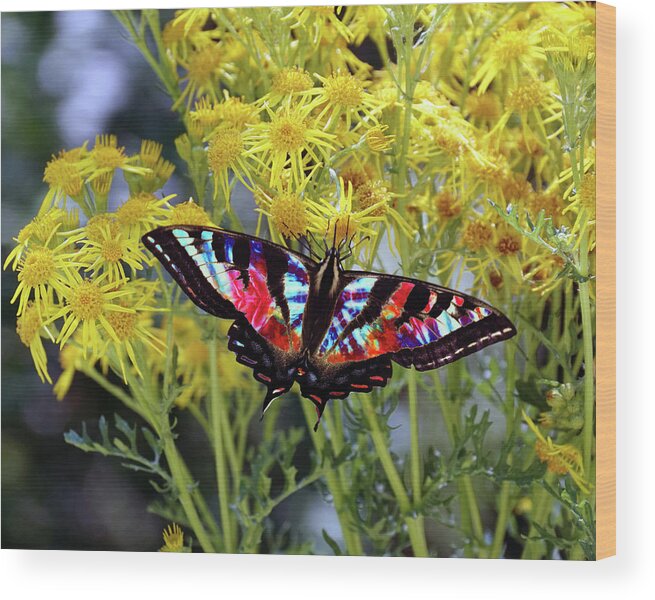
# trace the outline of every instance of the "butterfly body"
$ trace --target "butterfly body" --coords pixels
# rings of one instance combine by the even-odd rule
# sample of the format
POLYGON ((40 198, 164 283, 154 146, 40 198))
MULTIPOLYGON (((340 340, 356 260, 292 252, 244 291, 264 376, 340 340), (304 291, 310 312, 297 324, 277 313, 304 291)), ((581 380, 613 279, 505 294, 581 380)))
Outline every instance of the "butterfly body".
POLYGON ((392 374, 392 361, 422 371, 439 367, 496 342, 512 337, 516 332, 510 321, 496 309, 475 298, 419 280, 376 273, 343 270, 338 247, 331 247, 320 262, 262 239, 220 229, 195 226, 169 226, 159 228, 143 236, 144 244, 153 252, 194 303, 211 315, 235 321, 228 332, 228 349, 235 353, 237 361, 252 368, 254 377, 268 388, 263 409, 298 382, 302 394, 315 404, 319 419, 329 399, 343 399, 352 392, 366 392, 385 385, 392 374))

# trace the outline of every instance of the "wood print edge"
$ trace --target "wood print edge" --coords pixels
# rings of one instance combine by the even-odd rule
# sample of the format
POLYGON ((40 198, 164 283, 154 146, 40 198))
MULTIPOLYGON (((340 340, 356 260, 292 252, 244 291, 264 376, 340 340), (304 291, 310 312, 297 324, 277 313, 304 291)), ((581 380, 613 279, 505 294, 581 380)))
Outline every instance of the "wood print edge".
POLYGON ((597 400, 596 413, 596 555, 599 560, 616 554, 616 10, 613 6, 596 3, 597 61, 597 180, 596 209, 597 219, 597 289, 596 334, 597 338, 596 383, 597 400))

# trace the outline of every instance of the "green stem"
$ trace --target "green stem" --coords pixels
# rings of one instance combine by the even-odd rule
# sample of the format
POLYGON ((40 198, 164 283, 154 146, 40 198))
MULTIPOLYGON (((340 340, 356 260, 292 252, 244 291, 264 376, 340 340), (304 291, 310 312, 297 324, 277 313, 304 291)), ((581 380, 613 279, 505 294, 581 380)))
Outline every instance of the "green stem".
POLYGON ((188 520, 200 545, 204 552, 211 553, 216 551, 201 521, 190 493, 194 483, 191 479, 186 471, 182 466, 181 458, 174 442, 172 433, 168 427, 162 434, 163 449, 179 494, 179 499, 188 520))
MULTIPOLYGON (((352 556, 363 555, 363 550, 359 536, 356 533, 351 513, 348 508, 344 492, 347 487, 343 485, 337 470, 328 467, 325 471, 325 479, 329 490, 332 495, 337 516, 342 532, 347 553, 352 556)), ((311 432, 311 437, 316 450, 319 456, 324 456, 324 449, 327 442, 324 431, 320 429, 316 432, 311 432)), ((308 403, 301 400, 301 405, 309 428, 313 429, 315 414, 312 408, 308 403)))
POLYGON ((415 504, 419 505, 421 501, 421 466, 419 436, 419 426, 418 405, 416 385, 416 371, 412 369, 408 374, 408 390, 409 408, 410 426, 411 448, 410 463, 413 499, 415 504))
POLYGON ((399 474, 395 466, 379 423, 378 418, 371 400, 367 395, 362 394, 362 407, 370 428, 371 437, 379 459, 399 506, 400 511, 407 526, 411 545, 416 557, 425 557, 429 556, 425 534, 422 524, 419 518, 412 516, 412 506, 399 474))
MULTIPOLYGON (((533 505, 531 521, 527 540, 520 559, 539 559, 543 554, 544 541, 540 539, 535 539, 540 535, 533 523, 536 523, 543 527, 550 513, 552 502, 552 496, 540 485, 534 482, 533 487, 533 505)), ((553 478, 552 474, 547 474, 545 480, 547 483, 552 484, 553 478)))
MULTIPOLYGON (((470 475, 460 475, 457 480, 458 491, 460 496, 460 506, 462 525, 462 529, 475 538, 481 549, 484 543, 484 530, 470 475)), ((434 386, 451 445, 453 445, 459 429, 458 419, 453 414, 453 407, 449 402, 438 373, 434 372, 433 377, 434 386)))
POLYGON ((511 483, 508 481, 504 481, 501 485, 500 496, 498 510, 498 515, 491 547, 489 551, 489 558, 500 558, 502 552, 510 511, 510 495, 511 483))
POLYGON ((218 374, 217 337, 214 333, 209 345, 210 393, 210 420, 212 432, 212 444, 214 452, 215 467, 220 514, 226 553, 232 553, 236 552, 236 543, 232 529, 232 517, 229 506, 229 484, 226 465, 225 446, 221 421, 223 410, 223 397, 219 389, 218 374))

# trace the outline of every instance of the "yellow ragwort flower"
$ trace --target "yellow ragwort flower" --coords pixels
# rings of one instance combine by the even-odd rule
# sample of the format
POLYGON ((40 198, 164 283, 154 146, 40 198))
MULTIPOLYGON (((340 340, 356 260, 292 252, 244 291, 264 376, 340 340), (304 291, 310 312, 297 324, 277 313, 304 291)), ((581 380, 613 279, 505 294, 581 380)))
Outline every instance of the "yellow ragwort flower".
POLYGON ((64 322, 56 341, 62 348, 81 325, 81 334, 80 339, 85 357, 89 349, 93 355, 97 355, 100 347, 105 339, 105 334, 112 336, 117 343, 121 341, 107 319, 107 314, 114 311, 119 312, 132 312, 134 311, 115 303, 131 293, 113 282, 107 282, 105 276, 95 279, 85 279, 76 271, 72 271, 67 274, 66 288, 63 294, 65 301, 65 305, 50 317, 49 323, 63 318, 64 322))
POLYGON ((297 238, 306 234, 309 228, 309 222, 307 210, 303 201, 298 194, 291 192, 281 192, 270 200, 268 210, 264 212, 269 216, 270 221, 277 231, 285 238, 297 238))
POLYGON ((182 530, 178 524, 174 523, 164 529, 163 534, 164 545, 160 548, 160 552, 185 552, 184 541, 184 535, 182 530))
POLYGON ((592 486, 585 477, 582 456, 580 450, 571 444, 558 444, 554 442, 550 436, 545 437, 526 413, 522 411, 523 418, 537 438, 535 445, 535 451, 540 461, 546 463, 549 471, 559 475, 569 474, 573 480, 583 493, 588 494, 592 486))
POLYGON ((213 226, 211 219, 205 210, 197 204, 191 198, 189 201, 180 203, 174 206, 167 221, 170 225, 190 225, 213 226))

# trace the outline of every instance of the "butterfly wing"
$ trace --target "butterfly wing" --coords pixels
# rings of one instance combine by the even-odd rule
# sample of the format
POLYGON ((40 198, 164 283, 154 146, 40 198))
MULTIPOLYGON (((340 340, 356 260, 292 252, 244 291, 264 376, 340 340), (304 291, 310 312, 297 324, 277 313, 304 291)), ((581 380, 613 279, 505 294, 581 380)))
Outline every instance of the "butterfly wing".
POLYGON ((317 353, 306 372, 297 375, 303 394, 315 403, 320 418, 328 399, 343 398, 353 391, 370 392, 375 386, 384 386, 391 375, 391 361, 423 371, 440 367, 479 350, 489 345, 513 337, 516 332, 514 326, 502 313, 480 300, 453 290, 413 279, 372 273, 344 272, 343 287, 337 299, 330 324, 317 353))
POLYGON ((216 228, 181 225, 161 227, 144 235, 142 239, 147 248, 152 252, 195 304, 214 316, 236 320, 229 332, 229 347, 237 356, 238 361, 253 368, 255 377, 267 385, 273 398, 289 389, 293 382, 293 365, 301 351, 303 314, 309 291, 309 281, 316 264, 306 257, 261 239, 216 228))
POLYGON ((492 344, 512 337, 517 332, 512 323, 499 311, 479 299, 443 287, 413 279, 372 273, 347 272, 343 275, 347 281, 337 301, 332 320, 318 353, 328 363, 334 364, 369 360, 376 357, 387 356, 405 367, 413 366, 420 371, 438 368, 492 344))

